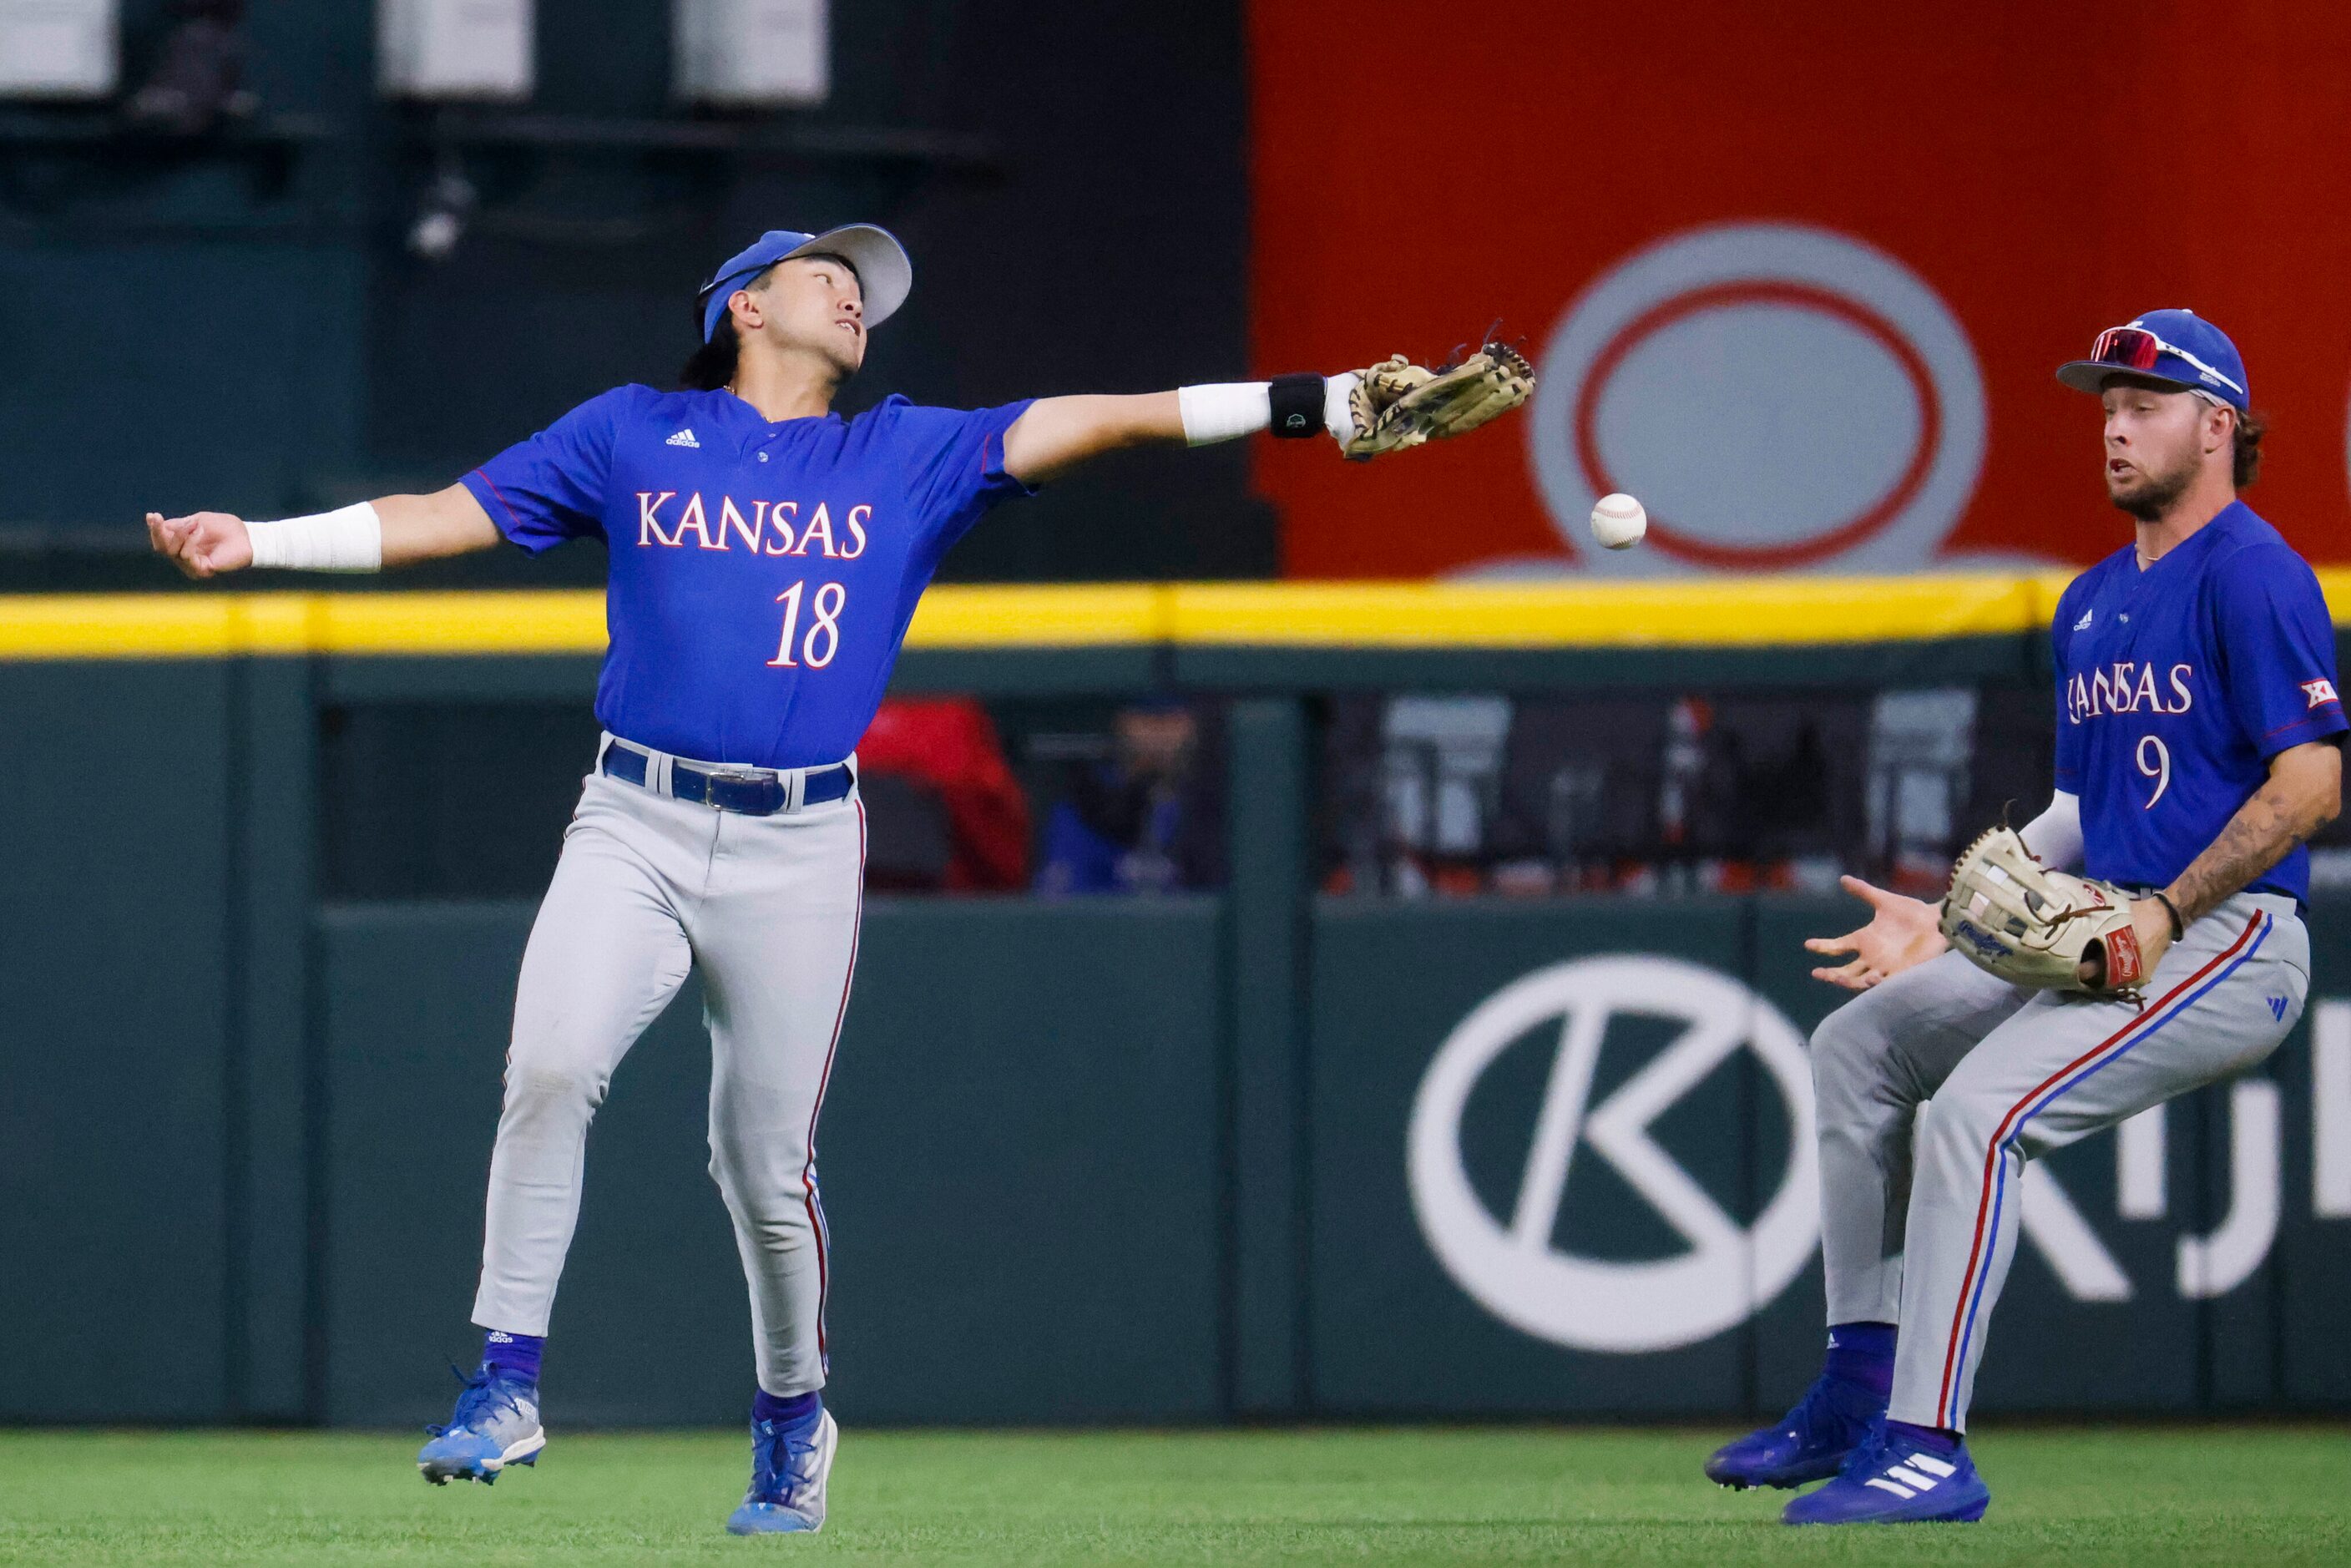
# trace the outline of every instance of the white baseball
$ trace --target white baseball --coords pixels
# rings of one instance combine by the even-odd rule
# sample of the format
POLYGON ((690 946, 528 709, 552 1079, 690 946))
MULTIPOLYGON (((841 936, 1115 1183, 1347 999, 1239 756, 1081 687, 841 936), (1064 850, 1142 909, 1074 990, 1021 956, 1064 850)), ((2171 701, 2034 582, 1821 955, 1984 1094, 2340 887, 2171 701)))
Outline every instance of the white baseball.
POLYGON ((1628 549, 1645 537, 1647 520, 1646 510, 1639 501, 1629 494, 1613 493, 1598 500, 1591 515, 1591 528, 1595 540, 1605 548, 1614 550, 1628 549))

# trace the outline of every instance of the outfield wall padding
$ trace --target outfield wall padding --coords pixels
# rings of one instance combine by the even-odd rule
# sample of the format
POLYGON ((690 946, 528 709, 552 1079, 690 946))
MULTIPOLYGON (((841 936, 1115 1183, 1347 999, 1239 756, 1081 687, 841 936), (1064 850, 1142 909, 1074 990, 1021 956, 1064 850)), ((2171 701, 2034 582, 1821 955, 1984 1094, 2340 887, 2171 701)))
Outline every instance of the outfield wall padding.
MULTIPOLYGON (((1612 1097, 1675 1047, 1692 996, 1719 993, 1801 1039, 1835 998, 1806 977, 1800 938, 1852 923, 1844 902, 1790 895, 1409 903, 1317 897, 1309 887, 1311 693, 1271 682, 1230 706, 1232 885, 1220 894, 1127 903, 875 900, 820 1146, 836 1255, 834 1397, 852 1421, 991 1423, 1768 1414, 1792 1396, 1818 1356, 1822 1287, 1809 1239, 1782 1287, 1762 1242, 1738 1241, 1689 1287, 1720 1327, 1635 1350, 1583 1345, 1516 1322, 1543 1293, 1501 1268, 1475 1292, 1441 1254, 1480 1210, 1536 1265, 1553 1256, 1637 1270, 1700 1250, 1669 1216, 1744 1235, 1790 1170, 1792 1113, 1761 1055, 1737 1050, 1635 1123, 1612 1097), (1406 1150, 1438 1054, 1485 1002, 1561 963, 1637 957, 1660 982, 1611 1011, 1562 1166, 1535 1158, 1576 996, 1499 1043, 1447 1127, 1469 1202, 1434 1220, 1406 1150), (1620 1155, 1645 1137, 1682 1180, 1595 1152, 1591 1115, 1620 1155), (1545 1230, 1531 1168, 1565 1193, 1545 1230)), ((558 697, 593 673, 584 655, 432 657, 300 653, 21 660, 0 666, 0 729, 18 743, 0 774, 0 1420, 416 1424, 445 1407, 444 1360, 463 1358, 502 1054, 529 904, 322 904, 317 894, 319 721, 329 702, 558 697)), ((2158 1143, 2099 1135, 2048 1162, 2063 1207, 2021 1250, 1982 1378, 1984 1409, 2128 1413, 2351 1410, 2341 1303, 2351 1297, 2351 900, 2325 894, 2314 912, 2313 1007, 2285 1049, 2252 1077, 2175 1104, 2158 1143)), ((567 1423, 733 1420, 748 1381, 747 1312, 723 1210, 704 1170, 707 1049, 689 990, 623 1064, 591 1140, 586 1208, 547 1364, 567 1423)), ((933 647, 936 659, 998 659, 1017 690, 1060 654, 933 647)))

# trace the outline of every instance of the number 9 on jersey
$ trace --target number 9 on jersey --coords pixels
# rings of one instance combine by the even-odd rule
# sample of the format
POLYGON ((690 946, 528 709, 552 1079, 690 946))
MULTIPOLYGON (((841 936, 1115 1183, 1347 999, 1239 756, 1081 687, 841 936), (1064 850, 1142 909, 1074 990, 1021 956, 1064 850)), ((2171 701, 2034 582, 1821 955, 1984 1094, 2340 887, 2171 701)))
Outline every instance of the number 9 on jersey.
POLYGON ((2156 787, 2144 809, 2150 809, 2161 798, 2169 781, 2171 761, 2168 748, 2158 737, 2151 734, 2143 737, 2137 744, 2136 754, 2137 765, 2142 775, 2156 781, 2156 787))

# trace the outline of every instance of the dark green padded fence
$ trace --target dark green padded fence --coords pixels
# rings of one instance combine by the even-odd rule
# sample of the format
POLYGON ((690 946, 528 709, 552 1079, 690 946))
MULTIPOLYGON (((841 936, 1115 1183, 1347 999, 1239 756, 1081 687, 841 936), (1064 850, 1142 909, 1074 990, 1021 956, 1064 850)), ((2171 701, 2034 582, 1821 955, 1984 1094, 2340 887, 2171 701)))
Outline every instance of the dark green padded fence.
MULTIPOLYGON (((1607 1018, 1584 1117, 1658 1061, 1704 996, 1732 997, 1744 1033, 1802 1035, 1834 998, 1806 977, 1798 938, 1849 919, 1834 903, 1792 897, 1433 903, 1317 899, 1307 892, 1311 703, 1268 682, 1230 709, 1234 883, 1224 895, 1119 903, 877 901, 821 1141, 837 1253, 835 1398, 852 1419, 900 1422, 1187 1422, 1261 1416, 1676 1416, 1777 1408, 1818 1354, 1818 1258, 1749 1233, 1789 1176, 1796 1114, 1764 1054, 1735 1050, 1674 1091, 1639 1129, 1728 1230, 1701 1248, 1667 1221, 1656 1170, 1630 1177, 1573 1126, 1563 1168, 1534 1159, 1564 1029, 1593 970, 1492 1054, 1444 1124, 1471 1207, 1416 1190, 1409 1135, 1440 1053, 1489 998, 1559 964, 1629 955, 1649 988, 1607 1018), (1684 1307, 1699 1328, 1639 1321, 1608 1288, 1584 1293, 1566 1334, 1513 1324, 1558 1307, 1544 1259, 1634 1269, 1703 1253, 1684 1307), (1441 1253, 1479 1231, 1480 1211, 1534 1282, 1467 1285, 1441 1253), (1543 1182, 1567 1194, 1542 1228, 1543 1182)), ((327 697, 574 693, 583 663, 258 660, 8 665, 0 686, 0 730, 17 741, 0 779, 0 1419, 414 1423, 445 1403, 443 1361, 469 1354, 468 1308, 513 973, 531 913, 528 904, 319 905, 312 894, 318 711, 327 697)), ((2259 1078, 2172 1106, 2158 1158, 2124 1185, 2118 1139, 2094 1138, 2049 1164, 2064 1202, 2022 1247, 1982 1379, 1985 1408, 2154 1411, 2351 1408, 2340 1309, 2351 1283, 2351 904, 2319 906, 2312 1015, 2259 1078)), ((624 1064, 593 1137, 583 1228, 559 1307, 549 1375, 575 1422, 716 1422, 737 1416, 748 1368, 743 1291, 702 1147, 707 1052, 689 992, 624 1064)))

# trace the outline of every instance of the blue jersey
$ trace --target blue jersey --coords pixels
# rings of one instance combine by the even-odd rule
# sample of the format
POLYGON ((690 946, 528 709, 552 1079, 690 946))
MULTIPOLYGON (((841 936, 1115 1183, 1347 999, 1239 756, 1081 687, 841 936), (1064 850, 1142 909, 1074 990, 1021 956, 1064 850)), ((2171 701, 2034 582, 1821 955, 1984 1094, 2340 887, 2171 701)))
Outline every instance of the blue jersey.
POLYGON ((633 742, 690 758, 738 765, 791 768, 838 762, 852 752, 881 702, 914 606, 946 551, 996 501, 1031 491, 1004 471, 1004 433, 1029 405, 1026 402, 971 413, 915 406, 897 395, 851 420, 833 414, 771 423, 727 391, 664 393, 635 384, 598 396, 463 480, 507 538, 534 553, 582 535, 603 538, 609 549, 608 643, 595 709, 605 728, 633 742))
MULTIPOLYGON (((2314 572, 2273 528, 2240 501, 2142 571, 2129 546, 2077 577, 2062 597, 2053 630, 2058 686, 2056 788, 2080 797, 2087 874, 2133 887, 2167 885, 2219 836, 2224 825, 2266 779, 2268 760, 2288 747, 2341 734, 2347 726, 2337 692, 2333 624, 2314 572)), ((2308 884, 2308 852, 2299 845, 2249 888, 2304 899, 2308 884)))

